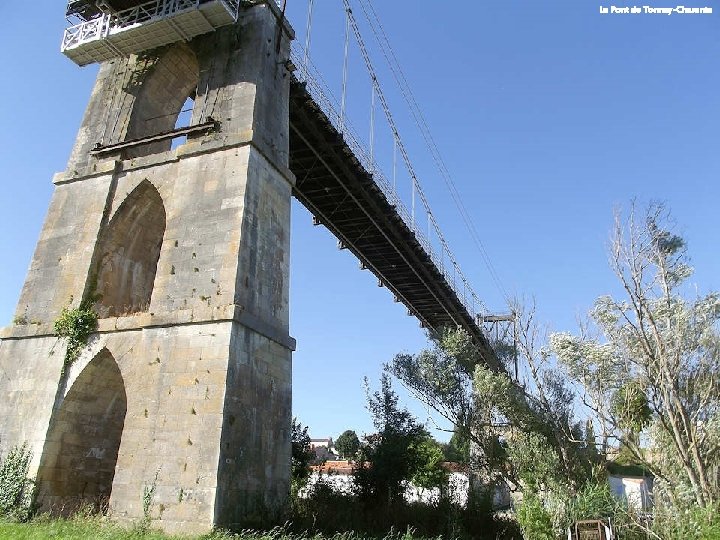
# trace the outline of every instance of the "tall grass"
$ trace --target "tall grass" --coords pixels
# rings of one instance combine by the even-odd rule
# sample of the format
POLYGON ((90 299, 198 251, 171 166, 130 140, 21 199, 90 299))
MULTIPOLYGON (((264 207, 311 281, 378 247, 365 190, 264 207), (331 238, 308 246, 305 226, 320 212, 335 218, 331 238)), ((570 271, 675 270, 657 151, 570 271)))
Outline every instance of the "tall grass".
POLYGON ((43 515, 24 523, 0 521, 0 537, 4 540, 40 540, 51 539, 74 540, 171 540, 173 537, 149 529, 142 524, 129 527, 123 527, 110 521, 105 518, 81 516, 69 519, 53 518, 43 515))
MULTIPOLYGON (((45 516, 26 523, 10 522, 0 520, 0 539, 5 540, 44 540, 51 539, 74 540, 175 540, 188 540, 187 536, 180 537, 172 536, 148 528, 142 524, 129 527, 123 527, 104 518, 92 517, 78 517, 70 519, 52 519, 45 516)), ((280 527, 267 531, 253 531, 249 530, 233 533, 218 531, 199 537, 193 537, 197 540, 363 540, 367 539, 400 540, 418 540, 422 538, 410 532, 392 532, 382 536, 370 536, 353 532, 346 532, 329 535, 291 532, 287 527, 280 527)))

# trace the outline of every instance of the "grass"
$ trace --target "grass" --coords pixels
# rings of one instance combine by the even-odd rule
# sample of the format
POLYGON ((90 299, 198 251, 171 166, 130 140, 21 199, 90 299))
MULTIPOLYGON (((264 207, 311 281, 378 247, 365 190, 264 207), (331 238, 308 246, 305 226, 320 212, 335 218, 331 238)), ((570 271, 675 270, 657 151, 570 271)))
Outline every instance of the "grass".
MULTIPOLYGON (((268 531, 246 531, 236 534, 217 532, 199 537, 181 537, 167 535, 159 531, 150 529, 139 524, 129 527, 123 527, 104 518, 90 517, 78 517, 71 519, 55 519, 41 516, 27 523, 16 523, 0 520, 0 539, 5 540, 42 540, 51 539, 74 540, 187 540, 191 538, 199 540, 360 540, 376 538, 352 533, 339 533, 331 536, 300 534, 292 533, 283 528, 278 528, 268 531)), ((394 533, 385 536, 383 540, 419 540, 419 538, 409 533, 403 534, 394 533)))
POLYGON ((41 517, 27 523, 16 523, 4 521, 0 521, 0 537, 4 540, 39 540, 52 539, 75 540, 171 540, 173 537, 139 526, 125 528, 102 519, 96 518, 52 519, 41 517))

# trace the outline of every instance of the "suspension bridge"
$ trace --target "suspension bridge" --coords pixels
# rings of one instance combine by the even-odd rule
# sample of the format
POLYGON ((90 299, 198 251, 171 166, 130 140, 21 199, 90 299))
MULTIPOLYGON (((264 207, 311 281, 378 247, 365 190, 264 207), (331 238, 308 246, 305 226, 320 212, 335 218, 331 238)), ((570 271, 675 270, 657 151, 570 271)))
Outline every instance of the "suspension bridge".
MULTIPOLYGON (((394 117, 350 0, 342 0, 345 23, 341 96, 337 100, 313 64, 310 52, 315 0, 308 0, 304 48, 295 42, 286 64, 291 72, 289 167, 297 179, 293 194, 312 214, 315 225, 325 225, 337 238, 339 248, 349 250, 359 259, 361 268, 371 271, 378 278, 378 284, 390 290, 396 302, 402 302, 426 330, 435 331, 445 327, 461 327, 470 334, 490 366, 499 367, 485 335, 483 323, 492 319, 458 263, 432 211, 394 117), (359 50, 371 88, 369 100, 370 144, 363 144, 347 118, 348 58, 353 45, 359 50), (392 135, 392 171, 386 173, 376 160, 375 136, 378 105, 392 135), (398 161, 410 183, 410 204, 406 205, 397 192, 398 161)), ((234 0, 152 0, 148 2, 118 2, 114 13, 96 12, 91 1, 70 2, 70 12, 82 20, 65 32, 62 48, 64 53, 80 65, 107 59, 119 54, 130 54, 147 48, 193 37, 232 23, 242 5, 259 3, 234 0)), ((442 176, 482 257, 488 262, 476 231, 444 164, 370 0, 357 0, 368 25, 388 62, 442 176)), ((209 128, 204 124, 164 133, 166 138, 209 128)), ((285 16, 286 0, 279 0, 273 4, 281 25, 285 16)), ((499 283, 490 265, 491 276, 499 283)))
POLYGON ((0 419, 0 440, 7 445, 27 443, 38 459, 32 464, 42 508, 70 510, 83 501, 108 501, 112 514, 122 519, 148 519, 149 508, 139 509, 138 495, 155 489, 153 523, 170 532, 206 532, 214 526, 242 529, 258 516, 280 520, 290 488, 293 340, 290 333, 289 302, 291 202, 293 196, 357 258, 430 333, 449 327, 463 327, 477 344, 487 365, 502 370, 483 329, 504 319, 490 314, 459 266, 426 195, 367 38, 375 39, 431 158, 495 283, 501 287, 370 0, 342 0, 321 5, 338 7, 344 19, 340 92, 332 93, 312 59, 314 0, 307 2, 305 45, 290 47, 295 34, 286 18, 285 4, 266 0, 69 0, 67 14, 71 22, 63 38, 61 51, 78 65, 102 64, 65 172, 57 173, 49 210, 17 308, 16 322, 0 333, 0 419), (98 321, 84 346, 60 354, 55 320, 84 305, 93 309, 98 321), (369 137, 366 145, 351 123, 351 54, 357 55, 367 85, 369 137), (182 125, 182 108, 190 101, 190 118, 182 125))

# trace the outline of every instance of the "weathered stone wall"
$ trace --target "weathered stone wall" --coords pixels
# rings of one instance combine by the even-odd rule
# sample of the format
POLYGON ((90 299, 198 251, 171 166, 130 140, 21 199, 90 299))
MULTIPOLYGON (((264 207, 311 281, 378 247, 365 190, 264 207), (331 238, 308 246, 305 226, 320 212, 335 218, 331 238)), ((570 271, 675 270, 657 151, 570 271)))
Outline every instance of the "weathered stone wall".
POLYGON ((4 329, 3 333, 5 337, 16 336, 20 339, 0 339, 0 423, 0 455, 5 456, 11 447, 27 442, 35 455, 30 470, 34 473, 37 469, 45 440, 56 394, 58 390, 59 375, 63 362, 65 347, 54 337, 47 335, 49 329, 42 330, 37 337, 20 337, 26 335, 31 336, 40 329, 39 325, 31 325, 4 329))
POLYGON ((287 170, 289 78, 283 62, 288 58, 290 28, 285 27, 279 57, 276 53, 277 9, 268 3, 245 9, 238 24, 183 44, 103 64, 66 171, 55 176, 56 189, 17 309, 22 321, 0 332, 0 453, 27 440, 34 452, 33 471, 38 473, 41 503, 56 511, 71 510, 79 501, 109 496, 110 511, 120 520, 140 519, 146 514, 167 531, 189 533, 206 531, 214 525, 239 526, 281 516, 290 486, 291 354, 295 341, 289 337, 289 238, 292 174, 287 170), (109 144, 148 134, 139 123, 165 106, 175 114, 190 92, 197 93, 192 123, 213 117, 220 122, 219 131, 190 139, 174 151, 155 145, 98 158, 89 154, 95 143, 109 144), (64 375, 60 375, 66 346, 53 336, 52 323, 65 306, 77 306, 83 299, 95 301, 102 318, 86 349, 64 375), (199 83, 190 90, 187 81, 199 73, 199 83), (145 492, 152 493, 149 506, 142 503, 145 492))

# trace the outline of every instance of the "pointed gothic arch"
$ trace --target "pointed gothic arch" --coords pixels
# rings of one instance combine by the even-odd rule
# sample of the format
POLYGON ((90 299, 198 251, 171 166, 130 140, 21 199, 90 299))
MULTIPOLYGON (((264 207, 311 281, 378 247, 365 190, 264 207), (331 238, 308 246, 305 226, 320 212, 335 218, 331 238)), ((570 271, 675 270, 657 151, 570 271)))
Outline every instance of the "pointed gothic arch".
POLYGON ((127 409, 127 399, 124 382, 119 368, 112 354, 106 349, 102 349, 81 372, 53 413, 38 472, 38 497, 42 509, 63 514, 70 514, 81 505, 88 503, 103 506, 109 499, 111 492, 127 409))
MULTIPOLYGON (((182 110, 188 99, 195 100, 200 74, 199 63, 193 50, 186 43, 178 43, 169 47, 158 59, 148 72, 141 84, 131 114, 125 140, 132 140, 169 131, 173 129, 182 110)), ((170 150, 172 141, 170 139, 143 145, 126 151, 127 157, 133 158, 170 150)))
POLYGON ((152 295, 159 257, 166 226, 166 213, 162 199, 156 188, 149 181, 144 180, 128 195, 100 236, 99 244, 96 250, 91 280, 94 286, 95 308, 100 317, 120 316, 147 311, 152 295))

